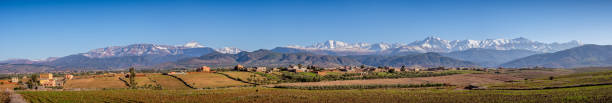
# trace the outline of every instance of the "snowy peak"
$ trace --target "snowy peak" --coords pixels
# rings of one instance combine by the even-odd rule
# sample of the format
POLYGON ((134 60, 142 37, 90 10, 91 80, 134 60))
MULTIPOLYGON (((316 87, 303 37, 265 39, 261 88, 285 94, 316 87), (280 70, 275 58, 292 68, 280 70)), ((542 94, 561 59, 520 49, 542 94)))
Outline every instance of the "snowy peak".
POLYGON ((340 41, 333 40, 329 40, 321 43, 317 43, 313 45, 307 46, 297 46, 299 45, 286 46, 289 48, 304 49, 315 50, 320 49, 318 50, 323 50, 342 51, 377 51, 384 50, 392 48, 396 48, 396 46, 400 46, 404 44, 395 44, 391 45, 386 43, 378 43, 374 44, 364 43, 348 43, 340 41))
POLYGON ((218 52, 228 54, 237 54, 243 51, 244 50, 238 49, 240 48, 228 47, 222 47, 224 48, 220 48, 214 49, 218 52))
POLYGON ((445 52, 460 51, 475 48, 479 48, 499 50, 526 50, 542 52, 553 52, 571 48, 572 47, 577 47, 583 44, 577 43, 565 43, 561 44, 553 43, 544 43, 530 40, 526 38, 522 37, 517 38, 513 39, 497 39, 475 40, 455 40, 451 41, 445 40, 435 37, 429 37, 421 41, 416 41, 407 46, 413 46, 408 48, 414 48, 421 49, 427 52, 445 52))
POLYGON ((193 41, 191 42, 189 42, 183 45, 183 47, 192 48, 201 48, 206 47, 197 42, 193 41))
POLYGON ((322 43, 318 43, 314 45, 310 46, 308 46, 308 48, 312 48, 329 49, 342 49, 357 48, 361 48, 362 45, 366 45, 368 44, 359 43, 355 44, 351 44, 340 41, 330 40, 329 40, 322 43))
POLYGON ((92 58, 103 58, 110 57, 131 56, 156 55, 174 55, 183 54, 185 50, 192 49, 196 49, 203 48, 205 47, 196 42, 190 42, 180 46, 161 45, 151 44, 135 44, 124 46, 113 46, 104 48, 100 48, 92 50, 86 53, 81 53, 81 55, 92 58))
POLYGON ((429 36, 422 40, 418 40, 411 43, 407 45, 400 43, 395 43, 391 45, 386 43, 378 43, 374 44, 362 43, 348 43, 340 41, 330 40, 321 43, 317 43, 313 45, 309 46, 288 46, 289 48, 293 48, 307 50, 320 50, 343 51, 359 51, 382 52, 390 50, 396 52, 448 52, 465 50, 474 48, 478 48, 498 50, 527 50, 541 52, 553 52, 571 48, 583 45, 580 41, 573 41, 565 43, 544 43, 530 40, 526 38, 522 37, 511 39, 497 39, 475 40, 445 40, 438 37, 433 36, 429 36))

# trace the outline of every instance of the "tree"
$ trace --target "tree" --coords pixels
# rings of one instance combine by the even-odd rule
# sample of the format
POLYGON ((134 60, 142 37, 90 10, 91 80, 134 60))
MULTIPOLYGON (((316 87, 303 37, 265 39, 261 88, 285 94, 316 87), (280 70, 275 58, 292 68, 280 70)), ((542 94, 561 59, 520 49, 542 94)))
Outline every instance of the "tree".
POLYGON ((32 74, 29 81, 26 82, 26 83, 29 89, 30 88, 36 88, 34 87, 39 86, 38 82, 39 80, 38 79, 38 75, 34 74, 32 74))
POLYGON ((300 68, 302 68, 303 65, 301 64, 296 65, 300 68))
POLYGON ((551 76, 550 75, 549 80, 554 80, 554 78, 555 77, 551 76))
POLYGON ((401 67, 401 71, 406 71, 405 65, 404 65, 402 66, 401 67))
POLYGON ((129 84, 130 88, 134 88, 132 89, 136 88, 137 83, 136 83, 135 79, 135 75, 136 75, 134 67, 130 67, 129 70, 130 73, 129 78, 129 84))
POLYGON ((359 67, 363 69, 364 67, 365 69, 365 64, 364 66, 363 64, 359 67))

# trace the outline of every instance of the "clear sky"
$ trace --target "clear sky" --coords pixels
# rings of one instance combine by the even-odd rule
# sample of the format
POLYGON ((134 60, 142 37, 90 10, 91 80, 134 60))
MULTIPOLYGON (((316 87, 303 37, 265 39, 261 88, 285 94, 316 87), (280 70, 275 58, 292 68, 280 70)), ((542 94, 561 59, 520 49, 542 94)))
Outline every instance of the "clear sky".
POLYGON ((572 1, 552 0, 543 1, 529 0, 524 1, 514 0, 445 1, 437 0, 402 1, 384 0, 248 0, 185 1, 173 0, 166 1, 144 0, 131 1, 123 0, 110 1, 80 0, 63 1, 47 0, 0 0, 0 60, 15 58, 40 59, 50 57, 57 57, 86 52, 92 49, 110 46, 119 46, 137 43, 146 43, 176 45, 191 41, 196 41, 213 48, 229 46, 247 50, 266 49, 294 44, 299 45, 307 45, 327 40, 337 40, 351 42, 385 42, 389 43, 402 42, 407 43, 430 36, 437 36, 447 40, 466 39, 480 40, 490 38, 504 38, 508 39, 520 37, 546 42, 563 42, 574 40, 596 44, 612 44, 612 0, 601 0, 597 1, 581 0, 572 1))

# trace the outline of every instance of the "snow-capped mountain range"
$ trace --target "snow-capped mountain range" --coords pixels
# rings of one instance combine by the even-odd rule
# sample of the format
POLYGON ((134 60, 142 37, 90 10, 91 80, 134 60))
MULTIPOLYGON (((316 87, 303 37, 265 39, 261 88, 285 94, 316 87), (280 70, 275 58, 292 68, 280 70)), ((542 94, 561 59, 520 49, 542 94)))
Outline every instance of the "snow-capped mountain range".
MULTIPOLYGON (((121 56, 132 56, 155 55, 172 55, 185 54, 186 50, 193 49, 204 48, 208 48, 204 46, 197 42, 189 42, 185 44, 177 46, 166 45, 148 44, 135 44, 124 46, 113 46, 104 48, 100 48, 89 51, 90 52, 82 53, 81 55, 92 58, 118 57, 121 56)), ((235 54, 242 51, 242 50, 236 48, 228 47, 223 47, 225 48, 214 49, 218 52, 222 53, 235 54)))
POLYGON ((399 52, 445 52, 460 51, 474 48, 478 48, 500 50, 527 50, 541 52, 553 52, 567 49, 579 46, 584 44, 579 41, 572 41, 564 43, 546 43, 535 41, 530 40, 522 37, 513 39, 497 39, 475 40, 444 40, 438 37, 431 36, 426 38, 423 40, 419 40, 408 44, 398 43, 389 44, 387 43, 377 43, 373 44, 365 43, 347 43, 339 41, 331 40, 322 43, 318 43, 310 46, 287 46, 287 48, 291 48, 305 50, 319 50, 342 51, 355 51, 378 52, 390 51, 399 52))

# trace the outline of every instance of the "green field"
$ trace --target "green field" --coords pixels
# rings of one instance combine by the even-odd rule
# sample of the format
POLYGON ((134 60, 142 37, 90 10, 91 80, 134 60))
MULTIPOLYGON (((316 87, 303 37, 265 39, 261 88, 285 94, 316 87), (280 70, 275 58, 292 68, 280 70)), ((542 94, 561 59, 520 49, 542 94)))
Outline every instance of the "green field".
POLYGON ((100 102, 167 102, 286 102, 365 102, 435 102, 472 103, 479 102, 483 103, 502 102, 537 102, 544 103, 579 102, 612 102, 612 86, 608 85, 604 86, 598 86, 571 88, 542 90, 464 90, 442 89, 376 89, 354 90, 304 90, 292 89, 254 88, 250 87, 203 90, 116 90, 94 91, 26 91, 20 92, 27 100, 34 103, 51 102, 85 102, 89 103, 100 102))

